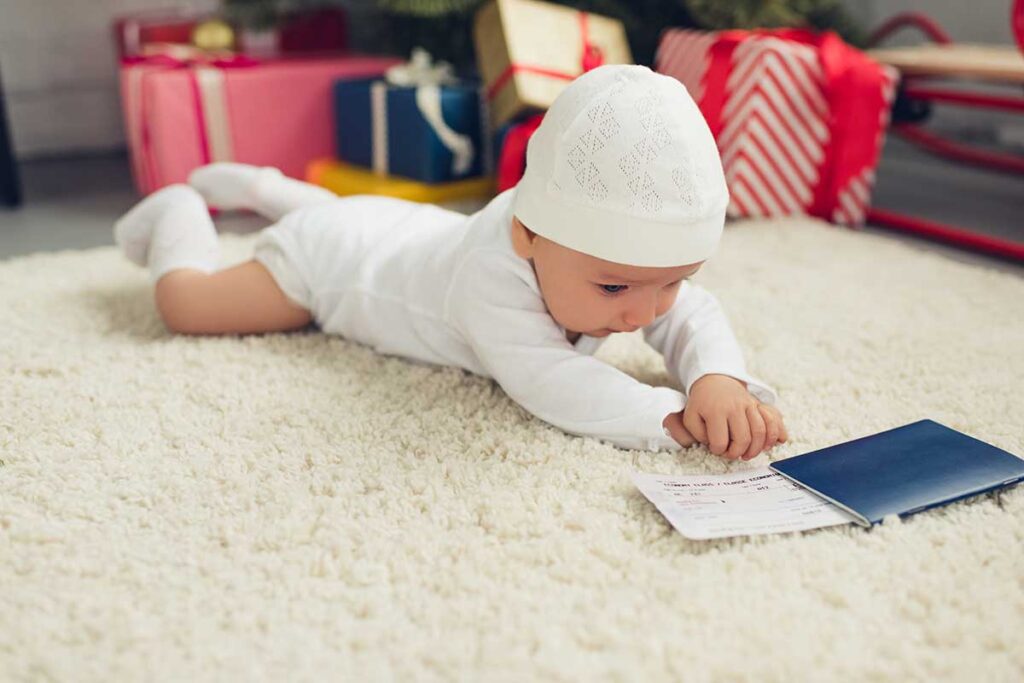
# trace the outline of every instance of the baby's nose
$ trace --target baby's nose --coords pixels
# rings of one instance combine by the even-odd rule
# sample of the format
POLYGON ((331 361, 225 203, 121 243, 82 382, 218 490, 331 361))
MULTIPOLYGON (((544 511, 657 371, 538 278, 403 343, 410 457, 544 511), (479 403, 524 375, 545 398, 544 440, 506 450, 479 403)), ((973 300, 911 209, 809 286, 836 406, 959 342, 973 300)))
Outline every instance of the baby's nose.
POLYGON ((628 327, 635 328, 644 327, 652 323, 656 316, 656 302, 643 302, 628 309, 624 316, 624 321, 628 327))

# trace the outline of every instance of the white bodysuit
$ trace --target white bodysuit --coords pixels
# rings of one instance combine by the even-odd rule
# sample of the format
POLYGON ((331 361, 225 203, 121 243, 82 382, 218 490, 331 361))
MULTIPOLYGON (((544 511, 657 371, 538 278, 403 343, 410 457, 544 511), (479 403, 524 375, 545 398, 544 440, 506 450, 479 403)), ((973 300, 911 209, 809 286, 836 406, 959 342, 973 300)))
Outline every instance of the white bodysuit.
MULTIPOLYGON (((456 366, 496 380, 506 393, 533 415, 569 433, 596 437, 627 449, 681 448, 661 426, 666 415, 684 410, 686 396, 673 388, 648 386, 592 356, 604 340, 583 335, 573 344, 547 310, 531 263, 514 253, 510 235, 514 189, 504 192, 471 217, 432 205, 380 197, 356 196, 294 211, 261 233, 254 257, 267 266, 288 297, 309 310, 321 330, 369 345, 376 351, 434 364, 456 366)), ((742 353, 718 301, 702 287, 684 281, 673 308, 642 330, 647 342, 664 356, 669 372, 688 393, 693 383, 707 373, 725 374, 746 382, 749 390, 760 402, 775 404, 776 391, 747 373, 742 353)))

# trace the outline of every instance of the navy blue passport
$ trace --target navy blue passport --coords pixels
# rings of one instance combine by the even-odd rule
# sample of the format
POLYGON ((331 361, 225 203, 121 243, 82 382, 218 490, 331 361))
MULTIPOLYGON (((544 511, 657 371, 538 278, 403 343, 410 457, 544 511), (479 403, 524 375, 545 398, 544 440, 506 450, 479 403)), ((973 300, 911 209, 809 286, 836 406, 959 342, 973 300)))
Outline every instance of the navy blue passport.
POLYGON ((892 514, 904 516, 1024 480, 1024 461, 1010 453, 926 418, 917 422, 773 463, 771 469, 814 492, 855 516, 862 525, 869 526, 892 514))

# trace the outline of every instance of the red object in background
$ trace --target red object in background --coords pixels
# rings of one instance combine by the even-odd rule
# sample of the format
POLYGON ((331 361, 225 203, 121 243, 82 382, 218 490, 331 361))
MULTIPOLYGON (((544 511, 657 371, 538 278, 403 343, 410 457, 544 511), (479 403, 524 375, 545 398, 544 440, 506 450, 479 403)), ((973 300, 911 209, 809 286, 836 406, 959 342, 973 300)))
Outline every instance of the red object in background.
POLYGON ((1018 262, 1024 262, 1024 244, 1018 243, 968 231, 937 222, 905 215, 900 213, 872 207, 869 212, 869 222, 878 226, 891 228, 956 246, 965 249, 1001 257, 1018 262))
MULTIPOLYGON (((957 227, 873 207, 868 213, 868 223, 909 233, 1018 262, 1024 262, 1024 244, 982 235, 957 227)), ((905 139, 932 153, 955 160, 1012 173, 1024 173, 1024 160, 1020 156, 974 148, 964 144, 943 138, 926 130, 920 125, 907 123, 893 127, 893 131, 905 139)), ((902 95, 908 99, 926 102, 942 102, 961 105, 1024 112, 1024 98, 920 85, 921 80, 927 81, 927 76, 914 76, 905 80, 902 95)), ((954 45, 953 41, 937 23, 926 15, 911 12, 896 15, 885 22, 870 35, 868 44, 872 46, 903 27, 915 27, 937 44, 954 45)), ((1018 45, 1024 52, 1024 0, 1015 0, 1011 13, 1011 20, 1018 45)))
POLYGON ((1024 0, 1016 0, 1012 14, 1012 22, 1015 35, 1018 45, 1023 53, 1024 51, 1024 0))
POLYGON ((115 20, 113 29, 119 60, 141 54, 143 46, 155 43, 191 44, 191 32, 199 22, 210 17, 209 13, 199 13, 182 9, 163 9, 125 15, 115 20))
POLYGON ((511 125, 503 141, 497 165, 497 189, 499 193, 515 186, 524 175, 526 164, 526 153, 528 141, 539 126, 544 117, 541 113, 530 117, 521 122, 511 125))
POLYGON ((914 27, 921 31, 934 42, 940 44, 949 44, 953 42, 951 38, 942 27, 927 15, 917 12, 905 12, 896 15, 887 20, 872 32, 867 41, 868 46, 874 46, 890 35, 905 27, 914 27))
POLYGON ((720 150, 723 170, 730 194, 729 217, 783 216, 804 213, 854 227, 863 222, 886 129, 897 75, 894 69, 879 64, 842 41, 834 32, 817 33, 800 29, 768 29, 709 32, 669 28, 661 36, 654 70, 677 79, 686 87, 703 114, 720 150))
POLYGON ((284 24, 278 31, 278 47, 282 52, 291 53, 345 51, 348 47, 348 22, 346 13, 341 8, 323 8, 297 14, 284 24))
MULTIPOLYGON (((215 14, 170 8, 127 14, 115 20, 113 29, 119 60, 137 56, 143 53, 145 46, 158 43, 190 45, 192 41, 192 30, 204 20, 216 18, 215 14)), ((269 51, 285 53, 335 53, 348 51, 348 20, 346 12, 340 8, 324 8, 297 13, 276 30, 276 45, 269 51)), ((246 51, 244 32, 236 31, 240 51, 246 51)))

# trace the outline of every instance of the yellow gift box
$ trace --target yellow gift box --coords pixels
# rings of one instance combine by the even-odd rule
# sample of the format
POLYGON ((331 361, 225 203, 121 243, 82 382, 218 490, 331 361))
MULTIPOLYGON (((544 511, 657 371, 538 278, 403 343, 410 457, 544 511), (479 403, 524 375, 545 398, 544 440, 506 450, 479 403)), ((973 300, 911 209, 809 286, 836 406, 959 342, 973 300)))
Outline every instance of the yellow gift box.
POLYGON ((322 159, 311 162, 307 167, 306 180, 342 196, 366 194, 381 195, 425 203, 437 203, 492 196, 495 191, 495 183, 492 177, 477 178, 441 183, 429 184, 397 176, 379 175, 368 169, 351 165, 332 159, 322 159))
POLYGON ((496 0, 478 10, 474 20, 474 42, 479 70, 483 79, 489 104, 492 126, 496 128, 524 111, 535 109, 546 110, 569 82, 582 73, 602 64, 633 64, 633 59, 623 24, 618 20, 536 0, 496 0))

